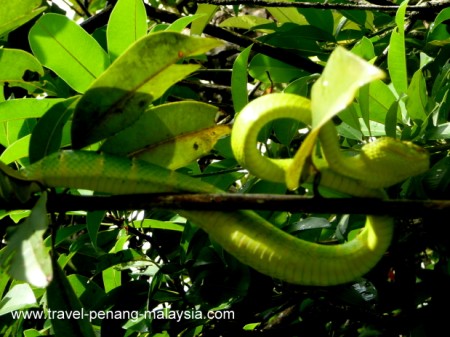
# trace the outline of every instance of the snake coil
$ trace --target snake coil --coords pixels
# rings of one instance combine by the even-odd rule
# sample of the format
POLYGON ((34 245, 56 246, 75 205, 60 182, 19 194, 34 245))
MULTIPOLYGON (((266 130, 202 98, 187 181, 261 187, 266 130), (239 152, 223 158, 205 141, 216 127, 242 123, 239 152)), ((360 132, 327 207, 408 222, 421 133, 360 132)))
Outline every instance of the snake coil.
MULTIPOLYGON (((210 237, 242 262, 263 273, 290 283, 308 285, 334 285, 353 281, 370 270, 379 260, 389 246, 393 231, 393 221, 391 217, 368 216, 363 230, 352 240, 336 246, 326 246, 298 239, 277 228, 252 211, 227 212, 221 211, 201 211, 181 210, 178 212, 209 233, 210 237)), ((80 188, 93 190, 104 193, 121 194, 164 192, 218 193, 223 192, 209 184, 149 163, 110 155, 84 151, 63 151, 50 155, 20 171, 27 179, 39 182, 41 186, 80 188)), ((340 152, 333 124, 328 124, 321 130, 320 141, 330 167, 322 171, 322 183, 349 194, 360 196, 380 195, 377 189, 397 183, 428 168, 428 155, 420 148, 410 143, 384 140, 377 145, 368 145, 357 158, 346 158, 340 152)), ((278 118, 293 118, 310 125, 311 113, 307 99, 292 94, 273 94, 253 100, 237 117, 232 132, 232 147, 237 160, 253 174, 263 179, 285 182, 286 168, 293 162, 290 160, 270 159, 261 155, 256 146, 257 133, 266 123, 278 118)))

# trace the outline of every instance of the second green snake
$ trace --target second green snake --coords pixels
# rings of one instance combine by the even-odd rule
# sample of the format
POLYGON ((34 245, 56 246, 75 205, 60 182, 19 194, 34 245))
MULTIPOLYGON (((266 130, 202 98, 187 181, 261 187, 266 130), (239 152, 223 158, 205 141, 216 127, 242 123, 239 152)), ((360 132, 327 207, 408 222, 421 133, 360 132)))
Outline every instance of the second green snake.
MULTIPOLYGON (((393 220, 388 217, 368 216, 365 227, 355 239, 340 245, 326 246, 301 240, 282 231, 252 211, 225 212, 213 211, 193 211, 179 210, 178 212, 209 233, 210 237, 242 262, 263 273, 290 283, 308 285, 334 285, 353 281, 370 270, 379 260, 389 246, 393 231, 393 220)), ((27 179, 36 181, 45 187, 64 187, 88 189, 103 193, 120 194, 171 192, 217 193, 223 192, 209 184, 146 162, 86 151, 62 151, 49 156, 21 171, 27 179)), ((425 171, 428 167, 428 153, 413 144, 386 139, 366 145, 358 156, 349 158, 341 155, 336 132, 332 124, 328 124, 321 129, 320 140, 329 168, 320 168, 322 184, 348 194, 358 196, 381 196, 380 189, 397 183, 409 177, 425 171)), ((291 164, 290 160, 272 160, 260 154, 256 144, 258 132, 266 123, 279 118, 293 118, 310 125, 311 115, 308 99, 289 94, 273 94, 254 100, 236 118, 232 133, 232 145, 235 156, 239 163, 259 178, 279 182, 285 182, 286 168, 291 164)))

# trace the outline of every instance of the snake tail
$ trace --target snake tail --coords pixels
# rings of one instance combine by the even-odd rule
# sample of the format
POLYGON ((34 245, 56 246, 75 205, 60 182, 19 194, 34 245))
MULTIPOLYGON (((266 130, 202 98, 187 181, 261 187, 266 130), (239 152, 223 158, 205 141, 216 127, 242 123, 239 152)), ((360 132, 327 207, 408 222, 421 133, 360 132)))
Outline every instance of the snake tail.
MULTIPOLYGON (((339 245, 322 245, 301 240, 286 233, 252 211, 225 212, 221 211, 202 211, 180 210, 179 213, 207 232, 211 238, 242 262, 267 275, 295 284, 325 286, 334 285, 353 281, 371 269, 385 252, 390 242, 393 228, 392 219, 381 217, 368 217, 365 228, 352 240, 339 245)), ((118 194, 152 193, 157 192, 184 192, 215 193, 222 192, 215 187, 199 180, 146 162, 109 155, 82 151, 64 151, 50 155, 35 163, 24 168, 21 172, 27 179, 34 180, 44 186, 53 188, 66 187, 94 190, 101 193, 118 194)))

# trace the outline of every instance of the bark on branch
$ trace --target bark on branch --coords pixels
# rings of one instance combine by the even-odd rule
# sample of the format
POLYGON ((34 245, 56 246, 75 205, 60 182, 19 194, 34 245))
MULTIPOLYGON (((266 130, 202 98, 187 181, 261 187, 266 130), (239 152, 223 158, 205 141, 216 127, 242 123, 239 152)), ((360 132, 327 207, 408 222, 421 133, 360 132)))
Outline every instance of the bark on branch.
MULTIPOLYGON (((129 210, 159 208, 167 209, 208 210, 233 211, 243 209, 319 213, 354 214, 366 214, 410 217, 450 215, 450 200, 386 200, 355 198, 322 198, 288 195, 254 194, 238 194, 225 193, 221 194, 157 194, 135 195, 100 196, 49 195, 48 204, 48 211, 57 212, 81 210, 89 211, 100 210, 129 210)), ((0 203, 0 209, 31 209, 36 201, 34 198, 25 204, 15 203, 0 203)))

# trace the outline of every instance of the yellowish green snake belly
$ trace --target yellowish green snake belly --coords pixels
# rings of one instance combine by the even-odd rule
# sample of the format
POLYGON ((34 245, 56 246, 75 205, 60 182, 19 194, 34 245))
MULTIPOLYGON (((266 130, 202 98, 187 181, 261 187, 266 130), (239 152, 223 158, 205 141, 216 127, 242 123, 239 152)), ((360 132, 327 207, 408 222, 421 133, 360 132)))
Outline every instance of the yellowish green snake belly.
MULTIPOLYGON (((368 216, 365 227, 354 240, 338 245, 322 245, 301 240, 282 231, 252 211, 240 211, 232 212, 179 210, 178 212, 207 232, 211 238, 242 262, 267 275, 295 284, 328 286, 350 282, 368 272, 379 260, 389 246, 393 231, 393 220, 388 217, 368 216)), ((223 192, 211 185, 194 178, 142 161, 85 151, 63 151, 50 155, 20 171, 27 178, 38 182, 44 187, 65 187, 87 189, 109 194, 124 194, 166 192, 218 193, 223 192)), ((381 145, 371 145, 358 157, 346 158, 341 155, 333 124, 329 124, 321 130, 320 140, 330 167, 322 170, 321 183, 349 194, 360 196, 380 196, 378 189, 397 183, 428 168, 428 156, 422 149, 411 144, 395 141, 381 141, 381 145), (368 167, 373 164, 375 169, 368 167)), ((272 94, 253 101, 237 116, 232 133, 232 146, 237 160, 253 174, 261 178, 279 182, 284 180, 285 170, 290 160, 272 160, 262 156, 257 149, 256 140, 259 131, 266 123, 278 118, 294 118, 306 124, 310 124, 311 114, 306 99, 291 94, 272 94)))

